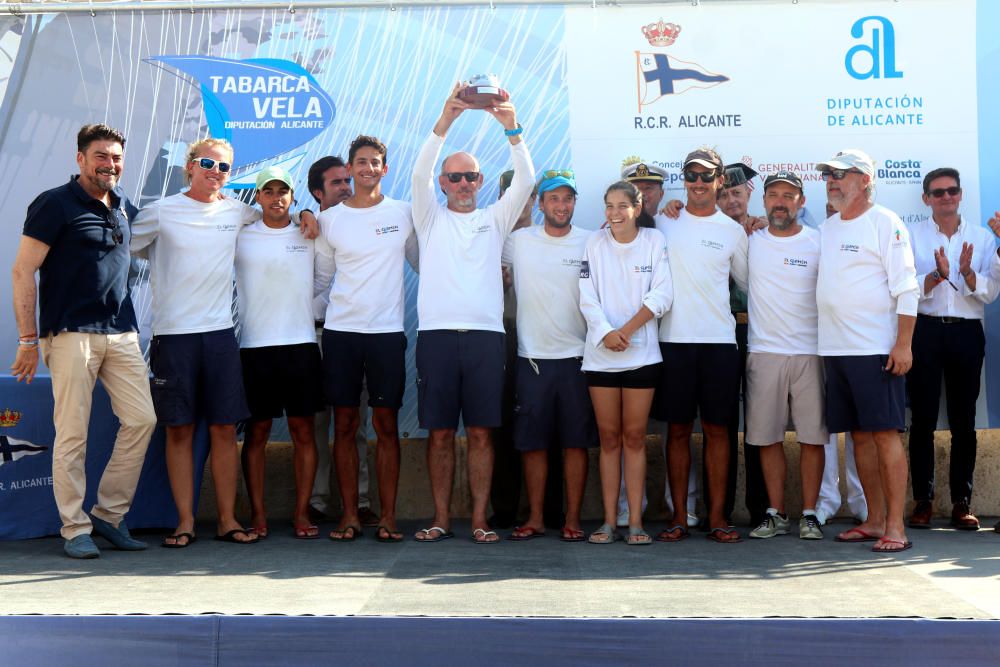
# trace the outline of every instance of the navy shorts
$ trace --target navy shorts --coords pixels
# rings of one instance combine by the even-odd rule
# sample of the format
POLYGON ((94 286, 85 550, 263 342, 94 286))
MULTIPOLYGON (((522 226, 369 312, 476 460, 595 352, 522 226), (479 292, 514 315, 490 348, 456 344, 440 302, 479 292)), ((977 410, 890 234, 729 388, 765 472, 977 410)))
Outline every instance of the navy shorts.
POLYGON ((460 415, 465 426, 494 428, 500 426, 502 421, 501 406, 504 379, 505 357, 504 333, 479 330, 419 330, 416 354, 419 423, 423 429, 457 429, 460 415))
POLYGON ((588 448, 598 446, 596 423, 587 383, 587 377, 581 370, 582 360, 578 358, 556 359, 529 359, 519 356, 516 361, 516 382, 514 434, 514 447, 520 451, 546 450, 557 439, 562 448, 588 448))
POLYGON ((167 426, 191 425, 203 417, 212 425, 234 424, 248 417, 249 411, 244 392, 239 348, 232 328, 210 332, 153 336, 150 345, 151 393, 158 422, 167 426))
POLYGON ((867 432, 893 430, 902 431, 905 427, 905 376, 898 376, 884 370, 889 355, 866 355, 862 356, 823 356, 826 378, 826 414, 827 426, 830 433, 857 431, 867 432))
POLYGON ((359 407, 363 384, 367 383, 369 399, 368 404, 373 407, 400 409, 405 389, 405 353, 407 341, 404 332, 374 333, 344 332, 324 329, 322 335, 323 356, 322 360, 324 385, 327 403, 334 407, 359 407))
POLYGON ((245 392, 252 420, 260 421, 283 417, 310 417, 324 408, 321 363, 319 347, 316 343, 244 348, 240 351, 245 392))
POLYGON ((594 387, 641 389, 654 389, 658 384, 661 373, 661 363, 656 363, 625 371, 586 371, 587 386, 594 387))
POLYGON ((741 363, 740 353, 736 343, 661 343, 660 347, 663 360, 663 370, 654 400, 652 412, 653 417, 662 421, 679 424, 693 423, 698 415, 702 422, 718 425, 728 424, 739 399, 741 363))

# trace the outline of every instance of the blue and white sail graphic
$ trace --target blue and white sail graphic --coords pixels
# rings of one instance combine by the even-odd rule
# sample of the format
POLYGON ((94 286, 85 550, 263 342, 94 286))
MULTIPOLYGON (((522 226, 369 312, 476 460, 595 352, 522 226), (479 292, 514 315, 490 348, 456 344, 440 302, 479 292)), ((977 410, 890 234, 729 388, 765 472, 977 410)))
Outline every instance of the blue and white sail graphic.
POLYGON ((199 82, 205 114, 211 136, 229 141, 234 147, 236 168, 266 161, 290 151, 311 141, 331 125, 336 113, 334 102, 309 71, 293 61, 265 58, 239 60, 195 55, 163 55, 150 58, 146 62, 161 62, 187 74, 199 82))

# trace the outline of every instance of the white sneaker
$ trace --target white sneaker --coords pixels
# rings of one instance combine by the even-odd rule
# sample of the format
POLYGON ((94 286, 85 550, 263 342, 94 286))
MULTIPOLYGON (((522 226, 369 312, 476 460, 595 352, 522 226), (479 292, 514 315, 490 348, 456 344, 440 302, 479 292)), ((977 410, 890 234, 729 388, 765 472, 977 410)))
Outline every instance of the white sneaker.
POLYGON ((700 523, 699 517, 695 514, 688 512, 687 515, 687 523, 688 527, 697 527, 700 523))
POLYGON ((627 507, 625 509, 618 513, 616 521, 617 527, 621 528, 625 528, 629 526, 630 513, 627 507))
POLYGON ((779 514, 774 514, 768 513, 759 525, 748 534, 752 538, 764 539, 780 535, 784 535, 790 533, 790 523, 788 518, 779 514))

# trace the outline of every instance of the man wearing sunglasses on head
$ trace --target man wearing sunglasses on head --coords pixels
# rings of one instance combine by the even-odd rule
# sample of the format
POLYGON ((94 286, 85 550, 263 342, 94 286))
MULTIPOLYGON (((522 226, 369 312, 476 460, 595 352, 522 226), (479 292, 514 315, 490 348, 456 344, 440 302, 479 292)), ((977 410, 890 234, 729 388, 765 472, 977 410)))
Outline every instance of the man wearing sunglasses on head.
POLYGON ((148 204, 140 212, 133 225, 132 252, 149 258, 153 316, 150 358, 152 393, 158 421, 166 426, 166 462, 179 519, 177 529, 161 543, 166 548, 185 548, 194 542, 194 464, 192 447, 195 425, 200 418, 207 420, 211 446, 211 467, 217 495, 218 540, 249 545, 259 537, 241 526, 234 515, 239 466, 235 423, 249 416, 242 380, 240 357, 233 321, 233 274, 237 237, 241 228, 260 219, 261 211, 222 194, 232 168, 233 148, 225 139, 202 139, 189 145, 183 175, 190 189, 148 204))
POLYGON ((903 523, 907 465, 899 432, 905 428, 905 375, 912 367, 911 345, 919 293, 909 232, 895 213, 874 202, 874 163, 867 153, 850 148, 815 166, 825 179, 828 199, 837 212, 821 226, 821 256, 817 287, 819 322, 818 352, 824 359, 826 378, 826 419, 830 433, 850 432, 854 443, 855 460, 868 505, 867 521, 837 536, 837 541, 876 541, 872 550, 883 554, 910 549, 903 523))
POLYGON ((37 370, 39 350, 50 371, 54 402, 53 489, 62 525, 65 553, 74 558, 95 558, 101 555, 91 536, 92 530, 121 550, 145 550, 146 544, 131 537, 122 517, 129 511, 155 421, 146 365, 139 347, 136 318, 128 287, 130 224, 136 210, 118 186, 123 167, 124 136, 104 123, 81 127, 77 137, 79 176, 72 177, 69 183, 40 194, 29 207, 13 269, 13 301, 19 337, 17 352, 11 371, 16 378, 30 383, 37 370), (85 462, 93 389, 99 377, 110 398, 112 409, 121 423, 110 459, 99 482, 97 501, 89 514, 82 509, 87 486, 85 462), (35 317, 36 293, 41 310, 37 328, 35 317), (35 283, 35 272, 40 273, 39 287, 35 283))
POLYGON ((670 527, 659 534, 659 541, 677 541, 688 536, 686 504, 691 457, 689 443, 695 417, 700 416, 704 440, 704 463, 707 473, 708 537, 720 543, 740 542, 740 535, 730 527, 725 505, 730 454, 727 427, 739 393, 740 358, 735 335, 735 320, 730 309, 730 277, 740 289, 747 290, 747 235, 742 227, 717 208, 717 198, 725 182, 724 164, 715 150, 702 147, 688 154, 682 166, 687 203, 676 220, 657 217, 657 227, 665 235, 675 295, 673 306, 660 321, 659 338, 664 370, 654 403, 654 416, 668 423, 667 464, 674 511, 670 527))
POLYGON ((418 156, 413 172, 412 213, 419 244, 422 268, 418 294, 419 329, 417 346, 418 408, 421 427, 429 429, 428 461, 435 511, 432 525, 416 534, 417 541, 430 542, 451 537, 449 508, 454 474, 454 439, 460 415, 465 425, 468 443, 468 472, 473 504, 473 539, 478 543, 496 543, 499 538, 487 525, 486 509, 488 505, 493 462, 490 430, 500 425, 504 369, 503 286, 500 268, 502 248, 534 186, 534 169, 512 103, 503 102, 484 109, 500 123, 509 142, 514 176, 505 197, 482 209, 477 208, 477 195, 483 181, 477 159, 467 152, 457 152, 444 159, 436 182, 433 172, 446 135, 454 121, 471 106, 457 96, 462 86, 456 83, 418 156), (448 200, 444 206, 435 199, 439 187, 448 200))
POLYGON ((990 270, 997 261, 995 236, 985 227, 966 221, 959 212, 962 196, 959 171, 952 168, 938 168, 927 173, 923 182, 923 202, 931 209, 932 217, 911 226, 917 278, 921 295, 913 338, 913 367, 907 376, 912 418, 909 442, 910 469, 915 506, 908 523, 911 528, 929 528, 933 511, 935 450, 934 441, 943 376, 951 441, 949 485, 952 505, 951 526, 964 530, 977 530, 980 522, 970 509, 977 442, 975 427, 976 405, 985 353, 984 306, 994 301, 1000 293, 1000 283, 990 270))

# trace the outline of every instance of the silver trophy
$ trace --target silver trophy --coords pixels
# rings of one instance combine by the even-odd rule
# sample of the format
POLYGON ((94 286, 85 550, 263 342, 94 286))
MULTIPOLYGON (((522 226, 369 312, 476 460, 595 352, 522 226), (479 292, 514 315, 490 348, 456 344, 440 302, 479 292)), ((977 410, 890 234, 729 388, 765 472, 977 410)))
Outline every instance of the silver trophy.
POLYGON ((480 74, 472 77, 458 92, 458 98, 468 103, 472 108, 483 109, 491 107, 509 100, 509 93, 501 87, 498 78, 493 74, 480 74))

